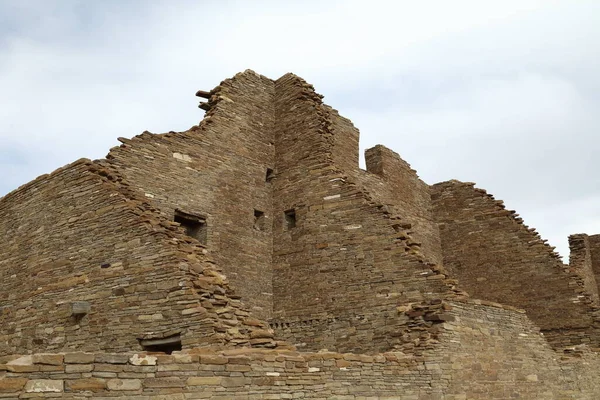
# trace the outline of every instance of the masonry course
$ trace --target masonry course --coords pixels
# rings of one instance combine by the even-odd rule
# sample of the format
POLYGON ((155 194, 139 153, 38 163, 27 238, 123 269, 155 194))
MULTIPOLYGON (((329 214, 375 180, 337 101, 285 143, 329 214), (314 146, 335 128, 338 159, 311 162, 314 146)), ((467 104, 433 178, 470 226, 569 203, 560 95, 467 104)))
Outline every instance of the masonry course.
POLYGON ((187 131, 126 137, 101 160, 80 160, 26 184, 0 200, 0 398, 63 397, 158 399, 209 398, 290 398, 499 399, 503 398, 594 399, 600 395, 597 352, 600 342, 599 306, 597 277, 600 273, 600 235, 572 234, 569 265, 512 211, 474 184, 454 181, 428 186, 398 154, 380 145, 366 151, 366 170, 358 168, 358 129, 324 102, 311 85, 291 73, 273 81, 248 69, 209 91, 197 91, 207 115, 187 131))

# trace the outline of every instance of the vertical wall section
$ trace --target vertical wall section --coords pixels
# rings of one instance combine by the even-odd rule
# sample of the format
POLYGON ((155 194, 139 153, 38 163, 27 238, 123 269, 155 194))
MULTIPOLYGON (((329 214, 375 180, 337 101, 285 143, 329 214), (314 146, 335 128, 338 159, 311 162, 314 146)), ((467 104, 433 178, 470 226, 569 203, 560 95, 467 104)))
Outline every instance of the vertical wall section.
POLYGON ((390 213, 382 203, 378 202, 355 181, 354 158, 358 149, 347 146, 336 147, 351 127, 325 106, 309 84, 291 74, 276 80, 276 177, 274 181, 274 316, 272 323, 279 336, 307 349, 334 349, 343 351, 370 352, 400 348, 407 350, 430 343, 434 338, 429 329, 433 323, 421 321, 416 323, 406 312, 410 307, 398 311, 397 306, 438 300, 442 297, 454 295, 453 287, 439 267, 425 261, 420 252, 420 245, 405 231, 411 224, 390 213), (344 158, 347 162, 338 164, 344 158))
POLYGON ((169 219, 173 221, 176 211, 204 218, 207 226, 205 245, 210 254, 223 269, 238 293, 258 318, 269 318, 272 308, 272 197, 271 180, 274 167, 273 121, 274 115, 273 101, 274 81, 250 71, 246 71, 224 81, 210 92, 209 109, 203 121, 186 132, 161 134, 144 133, 130 140, 122 139, 123 145, 111 150, 107 158, 110 164, 119 169, 129 182, 169 219))
POLYGON ((444 266, 459 280, 461 287, 474 297, 525 309, 530 318, 538 325, 551 343, 558 347, 582 343, 599 345, 597 290, 589 270, 589 256, 582 254, 580 265, 570 269, 562 263, 557 253, 541 239, 534 229, 528 228, 514 211, 506 210, 501 200, 497 201, 483 190, 474 188, 474 184, 450 181, 433 185, 432 192, 434 214, 439 226, 442 245, 444 266))
POLYGON ((0 355, 62 350, 109 351, 143 350, 140 340, 178 339, 182 348, 215 345, 275 347, 265 324, 252 318, 217 267, 204 255, 202 246, 176 230, 174 225, 164 218, 116 173, 88 160, 80 160, 47 176, 43 176, 0 199, 0 345, 0 355))
POLYGON ((375 198, 386 204, 395 212, 411 223, 409 232, 420 245, 421 251, 427 259, 438 264, 442 265, 441 246, 438 227, 433 218, 429 186, 419 178, 415 170, 395 152, 382 145, 378 145, 366 150, 365 155, 367 172, 363 171, 359 175, 359 180, 375 198))

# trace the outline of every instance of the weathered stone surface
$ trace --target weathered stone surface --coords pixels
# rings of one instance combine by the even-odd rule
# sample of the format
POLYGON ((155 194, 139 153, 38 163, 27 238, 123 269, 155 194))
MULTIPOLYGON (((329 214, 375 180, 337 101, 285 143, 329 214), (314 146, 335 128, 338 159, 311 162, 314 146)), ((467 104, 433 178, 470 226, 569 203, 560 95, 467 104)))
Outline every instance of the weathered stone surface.
POLYGON ((524 310, 541 329, 547 339, 556 348, 585 343, 600 348, 599 316, 596 311, 599 304, 598 286, 592 265, 591 251, 595 247, 585 236, 575 235, 570 238, 571 255, 570 266, 564 265, 557 254, 535 230, 527 227, 514 211, 507 210, 502 202, 496 200, 484 190, 475 188, 473 183, 452 180, 432 185, 432 202, 435 220, 439 223, 442 242, 443 263, 449 273, 457 278, 462 288, 475 298, 510 305, 524 310), (544 287, 545 296, 539 290, 544 287))
POLYGON ((222 381, 223 377, 211 376, 207 377, 189 377, 186 383, 189 386, 197 386, 216 385, 220 385, 222 381))
POLYGON ((104 390, 107 388, 106 380, 98 378, 82 378, 84 379, 66 380, 65 383, 66 391, 89 391, 96 392, 104 390))
POLYGON ((24 387, 28 380, 25 378, 0 377, 0 393, 7 392, 15 392, 20 391, 24 387))
POLYGON ((64 363, 67 364, 80 364, 93 363, 95 358, 95 355, 90 353, 83 353, 79 352, 77 353, 66 353, 64 356, 64 363))
POLYGON ((68 373, 81 373, 90 372, 94 369, 94 365, 90 364, 74 364, 70 365, 68 364, 66 365, 65 366, 65 372, 68 373))
POLYGON ((156 356, 148 355, 143 355, 135 354, 129 358, 129 362, 133 365, 156 365, 157 358, 156 356))
POLYGON ((141 389, 142 385, 141 380, 137 379, 108 379, 106 382, 108 389, 112 391, 133 391, 141 389))
POLYGON ((117 364, 126 364, 129 360, 129 356, 121 354, 100 354, 96 356, 95 361, 96 363, 117 364))
POLYGON ((27 382, 25 386, 25 391, 29 393, 33 392, 34 393, 59 392, 63 392, 64 388, 64 382, 61 380, 39 379, 34 379, 27 382))
POLYGON ((64 356, 61 354, 36 354, 32 356, 32 360, 33 364, 56 365, 61 365, 63 364, 64 356))
POLYGON ((185 381, 184 381, 178 377, 166 377, 164 378, 148 378, 143 381, 143 386, 147 388, 168 388, 181 387, 185 386, 185 381))

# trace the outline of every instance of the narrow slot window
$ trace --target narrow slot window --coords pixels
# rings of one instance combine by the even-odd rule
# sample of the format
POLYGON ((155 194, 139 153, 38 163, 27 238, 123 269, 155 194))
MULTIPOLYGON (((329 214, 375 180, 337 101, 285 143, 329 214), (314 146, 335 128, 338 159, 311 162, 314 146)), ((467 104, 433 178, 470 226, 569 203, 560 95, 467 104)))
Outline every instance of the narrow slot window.
POLYGON ((285 217, 286 227, 289 230, 295 227, 296 227, 296 214, 295 209, 291 209, 284 212, 285 217))
POLYGON ((173 351, 178 351, 182 350, 181 338, 179 334, 168 337, 156 339, 145 339, 139 340, 141 345, 145 351, 152 352, 157 352, 169 354, 172 354, 173 351))
POLYGON ((256 230, 263 231, 265 228, 265 215, 263 211, 257 210, 255 208, 254 213, 254 229, 256 230))
POLYGON ((205 245, 207 244, 207 228, 206 219, 201 216, 183 212, 176 209, 175 214, 174 221, 180 224, 184 228, 187 235, 196 239, 201 243, 205 245))
POLYGON ((269 168, 267 168, 266 173, 266 182, 270 182, 273 178, 273 169, 269 168))

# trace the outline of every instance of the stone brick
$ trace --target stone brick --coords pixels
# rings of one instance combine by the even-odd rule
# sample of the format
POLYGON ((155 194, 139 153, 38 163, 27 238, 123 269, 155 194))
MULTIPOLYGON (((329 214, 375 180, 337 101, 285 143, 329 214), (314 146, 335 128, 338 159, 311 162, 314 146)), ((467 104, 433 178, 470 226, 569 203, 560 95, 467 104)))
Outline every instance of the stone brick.
POLYGON ((178 377, 166 377, 164 378, 148 378, 143 381, 143 386, 146 388, 169 388, 182 387, 185 385, 185 381, 182 380, 178 377))
POLYGON ((189 386, 195 386, 216 385, 220 385, 223 378, 224 377, 211 376, 207 376, 209 377, 192 377, 188 378, 186 384, 189 386))
POLYGON ((60 354, 36 354, 32 356, 32 361, 34 364, 57 365, 61 365, 63 364, 64 356, 60 354))
POLYGON ((77 352, 79 353, 66 353, 64 356, 64 363, 67 364, 84 364, 93 363, 95 358, 95 354, 77 352))
POLYGON ((67 391, 89 391, 96 392, 105 390, 107 387, 106 381, 104 379, 96 378, 82 378, 84 379, 65 380, 65 386, 67 391))
POLYGON ((97 363, 116 364, 127 364, 129 360, 129 356, 120 354, 97 354, 95 358, 95 362, 97 363))
POLYGON ((28 380, 25 378, 0 377, 0 393, 5 392, 15 392, 20 391, 24 387, 28 380))
POLYGON ((129 358, 129 362, 133 365, 156 365, 157 360, 157 356, 145 355, 141 355, 135 354, 129 358))
POLYGON ((64 388, 64 382, 61 380, 37 379, 27 381, 25 387, 25 391, 29 393, 33 392, 34 393, 59 392, 63 392, 64 388))
POLYGON ((68 364, 66 365, 65 366, 65 372, 68 373, 81 373, 90 372, 94 370, 94 365, 92 364, 68 364))
POLYGON ((142 381, 138 379, 110 379, 106 381, 108 389, 112 391, 134 391, 142 389, 142 381))

